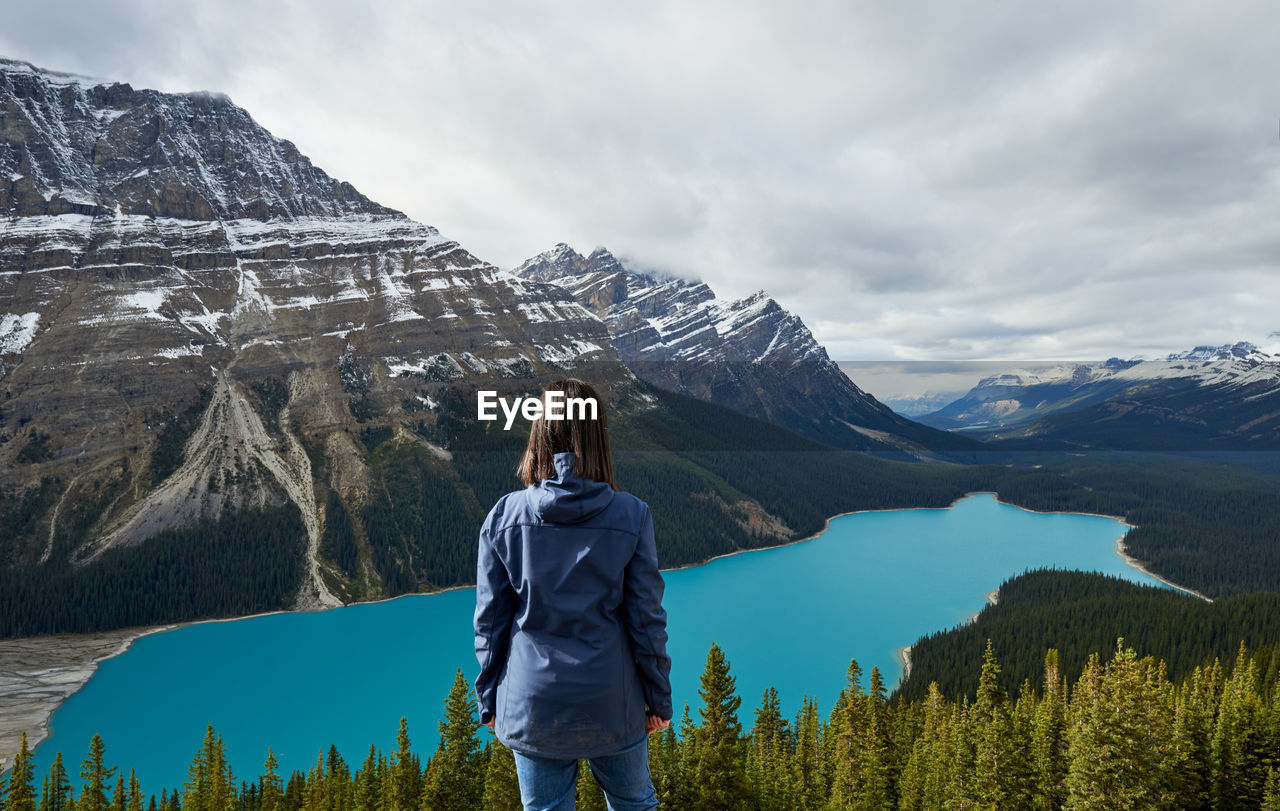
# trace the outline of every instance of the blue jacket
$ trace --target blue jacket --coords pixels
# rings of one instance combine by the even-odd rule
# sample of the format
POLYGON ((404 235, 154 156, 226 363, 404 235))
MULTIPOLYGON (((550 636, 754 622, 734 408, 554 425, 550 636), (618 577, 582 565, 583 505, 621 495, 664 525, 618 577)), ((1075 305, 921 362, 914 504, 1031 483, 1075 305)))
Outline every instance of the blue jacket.
POLYGON ((502 497, 486 518, 479 537, 475 647, 481 670, 474 684, 482 723, 496 717, 496 737, 509 748, 531 755, 556 758, 584 758, 613 753, 645 736, 645 709, 667 720, 672 716, 665 610, 660 605, 665 587, 658 566, 652 520, 647 504, 606 484, 574 475, 575 454, 555 455, 556 477, 502 497))

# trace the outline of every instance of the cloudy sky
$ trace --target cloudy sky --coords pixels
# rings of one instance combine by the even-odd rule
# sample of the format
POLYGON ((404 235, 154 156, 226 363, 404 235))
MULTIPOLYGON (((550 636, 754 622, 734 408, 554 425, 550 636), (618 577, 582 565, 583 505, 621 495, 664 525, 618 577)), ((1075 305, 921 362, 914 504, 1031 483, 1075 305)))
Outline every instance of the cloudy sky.
POLYGON ((277 135, 292 140, 319 165, 383 203, 437 227, 483 258, 508 268, 562 240, 584 252, 603 244, 636 266, 703 278, 726 297, 766 289, 805 320, 838 360, 1086 359, 1159 354, 1200 344, 1264 339, 1280 327, 1280 17, 1271 3, 938 3, 571 2, 319 2, 274 4, 253 0, 185 4, 156 0, 24 3, 3 0, 0 53, 42 65, 172 91, 224 91, 277 135))

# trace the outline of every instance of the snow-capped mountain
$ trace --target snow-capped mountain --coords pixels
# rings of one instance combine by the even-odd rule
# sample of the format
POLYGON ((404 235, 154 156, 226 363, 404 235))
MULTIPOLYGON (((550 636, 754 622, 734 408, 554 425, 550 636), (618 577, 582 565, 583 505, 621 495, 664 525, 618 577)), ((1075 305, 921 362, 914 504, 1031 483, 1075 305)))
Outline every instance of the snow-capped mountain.
POLYGON ((1280 357, 1247 342, 1221 346, 1203 346, 1151 360, 1113 358, 1099 364, 1068 364, 1031 370, 1015 370, 985 378, 964 396, 920 420, 938 427, 978 432, 1002 439, 1029 439, 1092 446, 1187 449, 1229 448, 1243 450, 1273 448, 1280 444, 1280 357))
POLYGON ((899 416, 856 386, 829 357, 802 321, 761 291, 740 300, 720 300, 706 283, 631 271, 604 247, 584 256, 563 243, 522 263, 514 272, 521 277, 560 285, 605 322, 617 351, 638 377, 661 387, 709 400, 776 423, 817 440, 840 447, 864 449, 957 448, 957 441, 899 416))
POLYGON ((169 94, 46 71, 5 59, 0 62, 0 451, 0 506, 18 510, 34 492, 51 500, 21 533, 28 545, 0 549, 0 565, 65 558, 80 563, 194 521, 236 510, 291 502, 299 508, 309 536, 310 577, 296 598, 299 605, 333 604, 332 578, 318 554, 326 508, 312 485, 322 461, 334 490, 358 507, 369 487, 359 433, 366 424, 432 424, 438 419, 440 387, 454 380, 473 384, 545 377, 587 362, 605 383, 629 380, 601 321, 559 288, 525 281, 479 260, 432 228, 379 205, 312 165, 290 142, 274 137, 223 95, 169 94), (163 438, 188 412, 194 414, 171 455, 183 461, 172 471, 156 459, 163 438), (96 512, 69 537, 67 516, 76 504, 96 504, 96 512))

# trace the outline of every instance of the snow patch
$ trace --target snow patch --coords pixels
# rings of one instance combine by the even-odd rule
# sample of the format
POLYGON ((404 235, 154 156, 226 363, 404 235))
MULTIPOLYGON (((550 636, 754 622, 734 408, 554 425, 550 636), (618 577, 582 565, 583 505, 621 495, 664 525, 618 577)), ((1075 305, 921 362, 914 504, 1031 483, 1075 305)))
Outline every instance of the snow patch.
POLYGON ((0 315, 0 355, 7 354, 21 354, 33 340, 39 323, 40 317, 38 313, 32 312, 23 314, 8 314, 0 315))

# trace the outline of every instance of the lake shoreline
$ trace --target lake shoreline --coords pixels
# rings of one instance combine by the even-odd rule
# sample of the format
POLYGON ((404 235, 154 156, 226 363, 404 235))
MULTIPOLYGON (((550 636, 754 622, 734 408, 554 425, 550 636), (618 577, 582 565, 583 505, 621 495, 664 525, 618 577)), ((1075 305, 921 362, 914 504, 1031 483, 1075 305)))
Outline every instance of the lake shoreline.
POLYGON ((150 626, 87 634, 65 634, 0 640, 0 773, 8 768, 20 747, 22 734, 26 732, 29 748, 33 749, 50 736, 50 717, 64 702, 87 684, 102 662, 125 653, 137 639, 149 634, 172 629, 177 626, 150 626))
MULTIPOLYGON (((102 662, 125 653, 139 638, 201 624, 231 622, 283 614, 309 613, 326 608, 306 610, 284 609, 234 617, 210 618, 158 626, 147 626, 86 635, 53 635, 0 640, 0 746, 0 770, 6 768, 18 746, 21 734, 26 731, 31 749, 50 735, 51 716, 73 695, 88 683, 102 662), (102 638, 111 637, 112 645, 102 646, 102 638), (50 677, 58 680, 55 688, 48 684, 50 677)), ((975 495, 989 495, 1001 504, 1032 513, 1049 514, 1001 501, 997 492, 973 491, 958 497, 945 507, 911 507, 853 510, 827 517, 821 530, 804 537, 769 546, 734 550, 696 563, 667 568, 664 572, 704 566, 722 558, 784 547, 815 540, 829 531, 833 520, 850 515, 919 510, 946 510, 975 495)), ((1116 553, 1128 566, 1180 591, 1208 600, 1204 595, 1154 574, 1126 552, 1123 535, 1115 541, 1116 553)), ((349 603, 339 607, 376 604, 416 597, 426 597, 471 588, 475 585, 458 585, 436 590, 349 603)), ((898 659, 904 664, 900 683, 909 676, 911 667, 911 644, 897 650, 898 659)), ((1087 513, 1063 513, 1111 518, 1130 530, 1135 528, 1119 517, 1087 513)), ((986 594, 988 604, 995 604, 999 589, 986 594)))
POLYGON ((21 735, 26 732, 29 748, 33 750, 51 735, 51 717, 64 703, 87 685, 102 663, 125 653, 141 638, 205 624, 226 623, 279 615, 312 613, 359 605, 372 605, 408 598, 432 596, 475 586, 459 585, 436 590, 315 609, 282 609, 238 616, 201 619, 157 626, 143 626, 84 634, 56 634, 0 640, 0 774, 9 767, 21 744, 21 735), (102 644, 104 639, 110 639, 110 644, 102 644))

